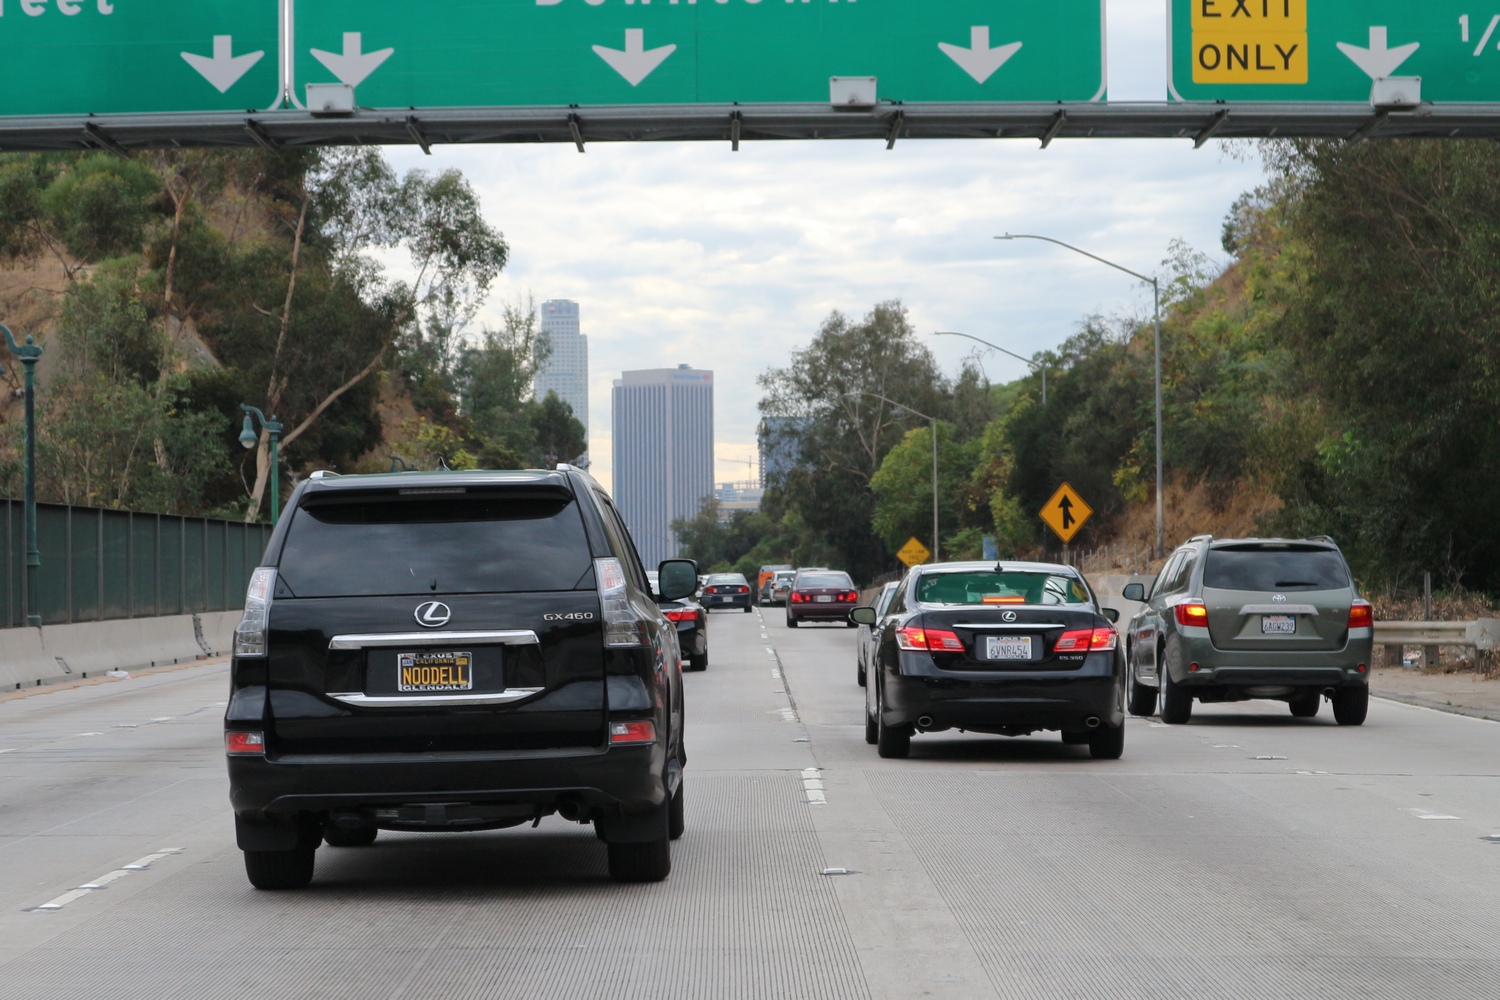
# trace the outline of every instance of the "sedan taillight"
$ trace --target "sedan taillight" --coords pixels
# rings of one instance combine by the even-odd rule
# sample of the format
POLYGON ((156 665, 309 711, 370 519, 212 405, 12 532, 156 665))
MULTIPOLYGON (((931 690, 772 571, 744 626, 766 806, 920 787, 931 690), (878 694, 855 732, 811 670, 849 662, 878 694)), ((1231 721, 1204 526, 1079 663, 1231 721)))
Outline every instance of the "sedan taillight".
POLYGON ((1118 640, 1117 632, 1112 628, 1066 630, 1058 639, 1054 646, 1054 651, 1059 653, 1066 652, 1107 651, 1116 649, 1118 640))
POLYGON ((957 634, 951 631, 907 626, 897 630, 896 637, 898 646, 905 650, 926 650, 936 652, 964 652, 964 646, 957 634))
POLYGON ((698 616, 696 609, 682 609, 678 610, 668 610, 664 612, 664 616, 669 620, 675 622, 692 621, 696 621, 698 616))

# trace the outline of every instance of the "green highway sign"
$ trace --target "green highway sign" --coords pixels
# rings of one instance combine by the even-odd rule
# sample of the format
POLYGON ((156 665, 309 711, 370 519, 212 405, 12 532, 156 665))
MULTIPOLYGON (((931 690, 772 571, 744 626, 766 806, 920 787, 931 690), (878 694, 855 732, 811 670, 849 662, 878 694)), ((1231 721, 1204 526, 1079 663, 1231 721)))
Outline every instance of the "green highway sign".
POLYGON ((1169 0, 1169 97, 1181 101, 1234 101, 1369 102, 1375 79, 1420 77, 1420 97, 1429 102, 1500 102, 1500 5, 1486 7, 1464 0, 1169 0))
POLYGON ((257 110, 279 106, 279 0, 0 0, 0 116, 63 115, 98 115, 155 112, 257 110))
POLYGON ((1103 0, 654 0, 510 0, 414 7, 404 0, 301 0, 294 7, 293 101, 300 101, 308 84, 345 84, 355 88, 355 103, 362 108, 435 108, 829 102, 831 77, 876 77, 881 102, 1018 102, 1099 101, 1105 93, 1103 0))

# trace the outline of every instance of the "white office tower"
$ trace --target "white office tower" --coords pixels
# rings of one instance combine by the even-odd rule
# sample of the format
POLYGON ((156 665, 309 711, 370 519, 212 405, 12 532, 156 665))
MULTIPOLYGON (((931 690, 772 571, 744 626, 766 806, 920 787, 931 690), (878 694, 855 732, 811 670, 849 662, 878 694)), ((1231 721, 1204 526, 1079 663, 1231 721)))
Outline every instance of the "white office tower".
POLYGON ((627 371, 613 383, 613 495, 648 569, 679 553, 678 542, 669 528, 673 520, 694 517, 714 489, 713 372, 694 369, 685 364, 673 369, 627 371))
POLYGON ((584 426, 586 441, 589 424, 588 391, 588 338, 580 333, 579 304, 570 300, 548 300, 541 305, 540 337, 550 345, 550 355, 535 376, 533 387, 537 400, 543 400, 549 391, 554 391, 560 399, 572 407, 574 415, 584 426))

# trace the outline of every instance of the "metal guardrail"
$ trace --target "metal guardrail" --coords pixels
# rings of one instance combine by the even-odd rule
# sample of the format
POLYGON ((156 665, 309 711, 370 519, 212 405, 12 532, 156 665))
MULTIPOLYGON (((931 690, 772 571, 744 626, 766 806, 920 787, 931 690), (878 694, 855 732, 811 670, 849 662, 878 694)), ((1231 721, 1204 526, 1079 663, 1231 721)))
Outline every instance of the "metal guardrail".
POLYGON ((1404 649, 1409 646, 1421 646, 1423 666, 1436 665, 1440 659, 1440 648, 1444 646, 1473 648, 1477 651, 1488 651, 1500 648, 1500 619, 1478 619, 1470 621, 1435 622, 1429 621, 1377 621, 1374 626, 1374 644, 1386 648, 1385 661, 1388 665, 1404 664, 1404 649))

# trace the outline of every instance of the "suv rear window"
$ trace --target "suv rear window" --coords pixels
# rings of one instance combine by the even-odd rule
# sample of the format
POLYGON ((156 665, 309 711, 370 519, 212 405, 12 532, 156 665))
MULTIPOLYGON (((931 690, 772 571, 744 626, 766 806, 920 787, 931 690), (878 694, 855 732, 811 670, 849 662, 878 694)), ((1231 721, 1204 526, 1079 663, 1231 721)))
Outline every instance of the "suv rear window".
POLYGON ((853 589, 852 581, 847 574, 839 572, 831 573, 805 573, 795 579, 795 586, 802 589, 825 588, 832 588, 853 589))
POLYGON ((278 575, 298 598, 561 591, 593 586, 587 576, 593 563, 580 512, 572 500, 559 497, 475 497, 314 502, 296 510, 278 566, 278 575))
POLYGON ((1344 589, 1350 587, 1350 579, 1344 561, 1338 552, 1326 548, 1289 546, 1281 547, 1254 546, 1209 549, 1202 582, 1205 588, 1241 591, 1315 591, 1344 589))
POLYGON ((917 600, 924 604, 965 605, 1055 605, 1088 603, 1090 598, 1082 583, 1075 577, 1038 572, 1011 572, 974 571, 924 574, 917 582, 917 600))

